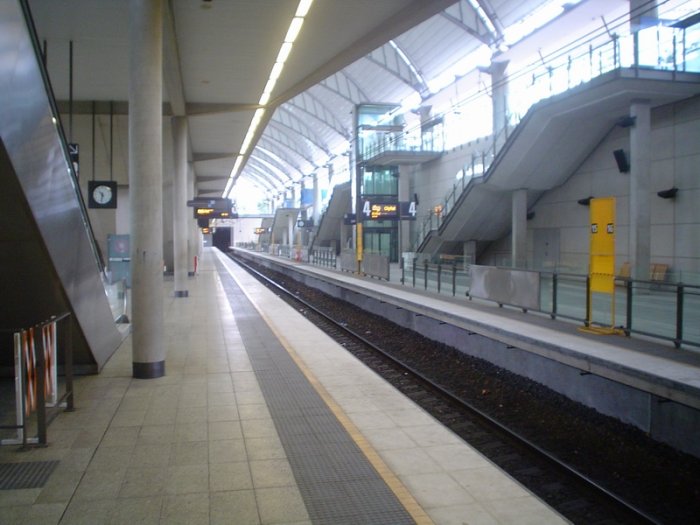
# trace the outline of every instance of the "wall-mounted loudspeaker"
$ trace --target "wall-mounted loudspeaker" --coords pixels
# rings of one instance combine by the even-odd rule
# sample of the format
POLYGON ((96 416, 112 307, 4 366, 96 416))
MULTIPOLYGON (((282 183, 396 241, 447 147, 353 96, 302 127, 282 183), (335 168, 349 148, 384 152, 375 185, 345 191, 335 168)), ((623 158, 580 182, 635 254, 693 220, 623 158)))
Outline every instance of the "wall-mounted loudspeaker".
POLYGON ((678 187, 672 187, 672 188, 665 190, 664 190, 657 192, 657 195, 662 198, 667 199, 674 199, 678 191, 678 187))
POLYGON ((619 149, 612 151, 615 158, 618 168, 621 173, 628 173, 630 170, 630 165, 625 152, 623 149, 619 149))

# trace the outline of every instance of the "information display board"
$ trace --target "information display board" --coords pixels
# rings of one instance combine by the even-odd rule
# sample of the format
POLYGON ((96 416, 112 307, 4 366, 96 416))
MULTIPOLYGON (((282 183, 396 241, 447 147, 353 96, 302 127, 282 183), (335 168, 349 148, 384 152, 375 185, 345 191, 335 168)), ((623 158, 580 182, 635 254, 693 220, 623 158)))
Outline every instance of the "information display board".
POLYGON ((590 200, 590 286, 592 292, 606 293, 610 294, 614 293, 615 263, 615 198, 610 197, 606 198, 595 198, 590 200))

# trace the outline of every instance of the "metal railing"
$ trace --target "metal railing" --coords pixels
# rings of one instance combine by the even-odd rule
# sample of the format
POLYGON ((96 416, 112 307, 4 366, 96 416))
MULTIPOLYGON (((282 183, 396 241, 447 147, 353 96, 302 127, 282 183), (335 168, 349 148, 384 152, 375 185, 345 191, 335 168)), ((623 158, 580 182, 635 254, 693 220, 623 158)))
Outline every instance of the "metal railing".
POLYGON ((63 407, 67 411, 72 411, 74 407, 72 330, 70 313, 65 313, 25 329, 6 329, 0 331, 7 334, 12 334, 14 345, 15 396, 15 425, 1 425, 0 429, 17 431, 15 437, 0 440, 1 445, 47 445, 47 427, 63 407), (58 371, 59 341, 63 356, 63 389, 60 388, 58 371), (34 414, 36 422, 36 437, 29 437, 29 426, 34 414), (64 391, 59 396, 59 390, 64 391))
MULTIPOLYGON (((700 285, 677 282, 632 279, 619 277, 615 278, 615 294, 591 294, 588 275, 563 272, 539 271, 539 288, 540 308, 526 311, 548 316, 552 319, 562 319, 578 322, 583 325, 612 326, 619 328, 627 335, 636 334, 673 342, 677 349, 683 345, 700 347, 700 285)), ((401 284, 430 292, 473 300, 469 293, 471 284, 469 268, 465 269, 458 262, 432 263, 425 261, 419 263, 415 261, 404 265, 401 271, 401 284)), ((489 301, 500 305, 521 309, 519 305, 498 301, 489 301)))
MULTIPOLYGON (((487 137, 485 146, 472 154, 471 158, 460 171, 457 181, 438 205, 429 210, 413 233, 413 246, 416 251, 431 232, 439 230, 463 194, 472 187, 475 181, 488 176, 488 172, 497 155, 531 107, 541 100, 569 90, 604 74, 622 68, 632 68, 638 76, 640 70, 670 71, 674 73, 700 72, 700 31, 691 32, 689 39, 683 29, 659 26, 650 28, 622 37, 612 34, 604 41, 589 41, 561 50, 558 55, 547 57, 547 62, 536 67, 530 67, 509 76, 509 106, 511 110, 505 121, 493 136, 487 137)), ((485 90, 462 103, 472 103, 481 96, 486 100, 491 94, 485 90)))
POLYGON ((309 262, 312 264, 319 266, 332 268, 336 268, 337 262, 336 249, 331 247, 319 247, 311 250, 309 262))

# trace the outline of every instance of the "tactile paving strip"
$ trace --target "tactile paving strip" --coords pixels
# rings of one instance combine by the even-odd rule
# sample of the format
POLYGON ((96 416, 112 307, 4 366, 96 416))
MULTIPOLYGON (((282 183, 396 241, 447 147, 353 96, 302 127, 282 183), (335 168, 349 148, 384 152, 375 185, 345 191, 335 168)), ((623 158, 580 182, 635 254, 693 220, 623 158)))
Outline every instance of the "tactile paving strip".
POLYGON ((354 524, 363 523, 395 525, 414 524, 414 521, 307 380, 222 264, 217 260, 219 273, 246 349, 311 519, 314 524, 354 524))
POLYGON ((39 462, 0 463, 0 490, 9 490, 38 488, 42 488, 59 462, 57 461, 43 461, 39 462))

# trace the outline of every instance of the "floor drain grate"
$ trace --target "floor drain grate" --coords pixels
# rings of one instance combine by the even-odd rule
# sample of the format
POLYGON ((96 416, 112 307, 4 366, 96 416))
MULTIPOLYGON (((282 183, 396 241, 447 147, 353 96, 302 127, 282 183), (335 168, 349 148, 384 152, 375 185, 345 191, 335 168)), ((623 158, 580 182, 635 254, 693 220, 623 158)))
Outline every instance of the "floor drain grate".
POLYGON ((0 463, 0 490, 42 488, 59 462, 57 461, 43 461, 41 462, 4 463, 0 463))

